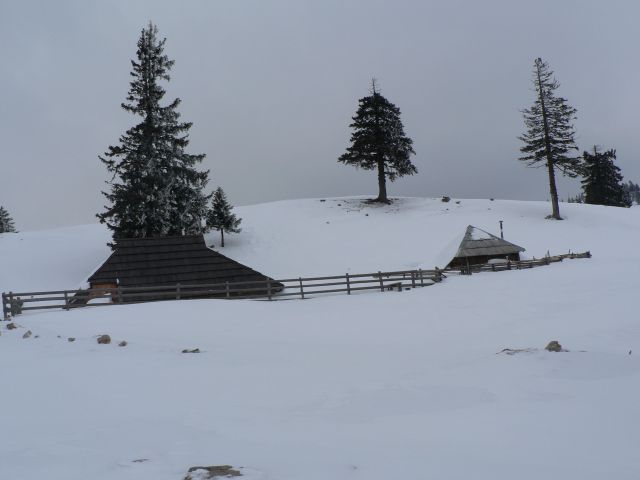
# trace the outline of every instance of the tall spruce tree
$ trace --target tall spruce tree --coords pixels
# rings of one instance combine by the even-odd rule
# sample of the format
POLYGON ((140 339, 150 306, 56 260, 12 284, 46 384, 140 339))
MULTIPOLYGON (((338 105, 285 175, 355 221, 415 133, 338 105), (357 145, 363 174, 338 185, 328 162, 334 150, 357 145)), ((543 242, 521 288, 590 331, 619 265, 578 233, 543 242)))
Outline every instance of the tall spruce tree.
POLYGON ((386 187, 386 178, 393 182, 396 178, 417 173, 417 168, 410 162, 410 156, 415 153, 412 146, 413 141, 405 135, 399 108, 389 101, 379 93, 375 80, 372 80, 371 95, 360 99, 356 115, 352 117, 353 123, 349 126, 354 130, 350 140, 352 144, 343 155, 339 157, 339 162, 367 170, 377 169, 379 194, 375 202, 389 203, 386 187))
POLYGON ((219 230, 221 235, 221 247, 224 247, 224 233, 238 233, 242 230, 239 227, 241 219, 231 212, 232 207, 227 200, 226 195, 221 187, 218 187, 213 195, 211 207, 208 212, 206 222, 207 227, 219 230))
POLYGON ((575 130, 572 122, 576 117, 576 109, 567 104, 567 100, 556 95, 559 84, 555 79, 547 63, 538 57, 534 62, 533 81, 536 98, 532 107, 522 110, 527 131, 518 138, 526 144, 520 149, 524 156, 519 159, 531 167, 547 167, 549 186, 552 205, 552 213, 548 218, 561 220, 555 174, 556 170, 567 176, 574 178, 581 174, 581 159, 573 152, 578 150, 575 141, 575 130))
POLYGON ((631 203, 624 186, 622 182, 623 178, 618 167, 614 163, 616 156, 616 151, 613 149, 603 152, 594 145, 592 154, 585 151, 583 155, 584 161, 584 179, 581 181, 584 194, 585 203, 603 205, 623 207, 629 207, 631 203))
POLYGON ((9 213, 4 207, 0 206, 0 233, 7 233, 16 232, 13 220, 9 213))
POLYGON ((188 122, 181 122, 177 108, 180 103, 179 97, 166 105, 161 104, 165 91, 160 82, 170 80, 169 72, 174 64, 163 52, 166 39, 158 40, 157 27, 149 22, 148 27, 143 29, 137 44, 137 60, 132 60, 130 91, 121 108, 142 118, 141 122, 129 129, 119 138, 119 145, 110 147, 103 157, 99 157, 113 177, 108 183, 111 187, 110 192, 103 192, 110 205, 96 216, 112 230, 114 239, 191 234, 201 233, 203 229, 202 223, 206 214, 208 197, 202 193, 208 181, 208 171, 198 171, 195 166, 203 160, 204 154, 194 155, 184 152, 189 143, 188 132, 192 124, 188 122))

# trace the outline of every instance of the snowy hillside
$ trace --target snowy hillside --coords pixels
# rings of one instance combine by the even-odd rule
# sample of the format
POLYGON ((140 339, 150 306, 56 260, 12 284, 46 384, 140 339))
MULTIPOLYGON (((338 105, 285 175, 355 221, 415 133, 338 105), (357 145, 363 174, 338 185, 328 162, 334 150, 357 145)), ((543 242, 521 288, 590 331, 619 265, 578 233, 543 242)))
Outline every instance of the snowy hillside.
MULTIPOLYGON (((640 479, 640 444, 635 427, 640 421, 640 324, 637 319, 640 210, 562 204, 565 222, 546 221, 549 205, 541 202, 419 199, 410 198, 389 206, 362 206, 359 199, 298 200, 237 208, 245 230, 229 239, 223 253, 273 277, 439 266, 470 224, 499 235, 498 220, 504 220, 506 239, 527 249, 526 256, 592 250, 593 259, 570 260, 537 269, 451 277, 436 286, 412 291, 333 296, 280 302, 200 300, 28 314, 15 317, 19 328, 9 331, 0 323, 0 346, 5 404, 0 412, 0 479, 182 480, 190 466, 228 464, 242 469, 248 480, 532 479, 640 479), (569 352, 552 353, 542 350, 549 340, 558 340, 569 352), (112 345, 97 345, 95 336, 107 333, 114 339, 112 345), (530 350, 513 355, 498 352, 506 348, 530 350), (199 354, 181 354, 186 349, 200 348, 199 354)), ((0 290, 75 287, 108 256, 108 234, 100 225, 0 236, 0 290)), ((216 234, 207 237, 217 245, 216 234)))
MULTIPOLYGON (((549 203, 496 200, 452 200, 446 204, 439 199, 403 198, 390 205, 364 205, 361 198, 283 201, 236 208, 243 221, 241 234, 228 236, 225 247, 218 251, 274 278, 372 272, 384 270, 443 267, 452 258, 468 224, 499 235, 499 220, 504 220, 505 239, 527 248, 524 258, 576 251, 592 250, 598 258, 610 255, 625 257, 624 245, 632 244, 631 236, 640 223, 640 209, 622 209, 574 204, 563 205, 563 212, 569 222, 549 222, 544 219, 549 209, 549 203), (618 229, 631 235, 612 235, 618 229)), ((97 224, 53 230, 0 235, 0 291, 76 288, 109 256, 110 250, 106 245, 110 238, 106 227, 97 224)), ((207 235, 207 244, 218 250, 219 238, 217 231, 207 235)))

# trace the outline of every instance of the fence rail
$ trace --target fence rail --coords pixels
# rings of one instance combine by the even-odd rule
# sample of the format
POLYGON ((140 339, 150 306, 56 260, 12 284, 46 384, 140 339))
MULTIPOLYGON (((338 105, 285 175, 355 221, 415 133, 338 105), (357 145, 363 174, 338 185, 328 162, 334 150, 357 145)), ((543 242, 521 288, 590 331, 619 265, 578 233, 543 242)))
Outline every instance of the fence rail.
POLYGON ((560 262, 565 259, 591 258, 591 253, 588 251, 583 253, 570 253, 552 256, 548 256, 538 259, 514 261, 508 261, 497 263, 492 263, 477 265, 471 265, 447 268, 443 271, 450 273, 458 273, 464 275, 470 275, 473 273, 528 269, 560 262))
POLYGON ((353 294, 370 290, 386 291, 393 290, 401 291, 405 289, 428 286, 441 281, 444 276, 443 271, 436 268, 435 270, 411 270, 342 275, 274 280, 214 283, 214 284, 179 284, 165 286, 127 287, 29 292, 14 292, 2 293, 3 316, 4 320, 26 311, 52 309, 63 309, 67 310, 83 307, 94 307, 137 303, 153 300, 178 300, 200 298, 281 300, 297 297, 303 299, 313 296, 340 293, 353 294))
POLYGON ((3 318, 6 320, 25 311, 52 309, 62 309, 69 310, 74 308, 106 306, 137 303, 153 300, 179 300, 199 298, 283 300, 297 297, 304 299, 311 296, 341 293, 351 294, 368 291, 396 291, 432 285, 441 281, 445 277, 445 273, 456 273, 466 275, 483 272, 527 269, 559 262, 567 258, 591 258, 589 251, 582 253, 571 253, 545 257, 538 259, 462 266, 454 268, 427 270, 410 270, 329 276, 272 280, 206 284, 179 284, 164 286, 128 287, 30 292, 14 292, 2 293, 3 318))

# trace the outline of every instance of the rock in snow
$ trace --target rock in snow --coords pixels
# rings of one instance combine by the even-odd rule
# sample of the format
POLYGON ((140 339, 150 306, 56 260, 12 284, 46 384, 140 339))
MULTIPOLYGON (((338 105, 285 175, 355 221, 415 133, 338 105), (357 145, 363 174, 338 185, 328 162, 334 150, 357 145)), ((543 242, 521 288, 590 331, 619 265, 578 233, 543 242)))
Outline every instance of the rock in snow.
POLYGON ((241 472, 228 465, 221 465, 217 466, 197 466, 188 468, 188 473, 184 478, 184 480, 206 480, 220 478, 228 478, 242 476, 241 472))
POLYGON ((558 341, 554 340, 549 342, 545 348, 545 350, 552 352, 560 352, 564 351, 561 345, 558 341))

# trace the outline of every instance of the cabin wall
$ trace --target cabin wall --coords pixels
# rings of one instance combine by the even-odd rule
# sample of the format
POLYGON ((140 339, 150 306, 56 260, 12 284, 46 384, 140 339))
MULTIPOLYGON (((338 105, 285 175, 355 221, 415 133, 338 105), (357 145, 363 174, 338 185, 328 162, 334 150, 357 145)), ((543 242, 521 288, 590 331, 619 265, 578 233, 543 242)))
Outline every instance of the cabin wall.
POLYGON ((107 293, 109 293, 111 297, 111 301, 116 304, 117 300, 117 292, 109 290, 111 289, 115 289, 118 287, 117 283, 106 283, 91 283, 89 293, 89 301, 93 298, 99 297, 107 293))
POLYGON ((467 260, 469 265, 482 265, 488 263, 489 260, 494 259, 506 259, 512 261, 520 261, 520 253, 512 253, 514 254, 503 255, 505 254, 497 255, 488 255, 469 257, 457 257, 452 260, 448 266, 449 267, 465 267, 467 264, 467 260))

